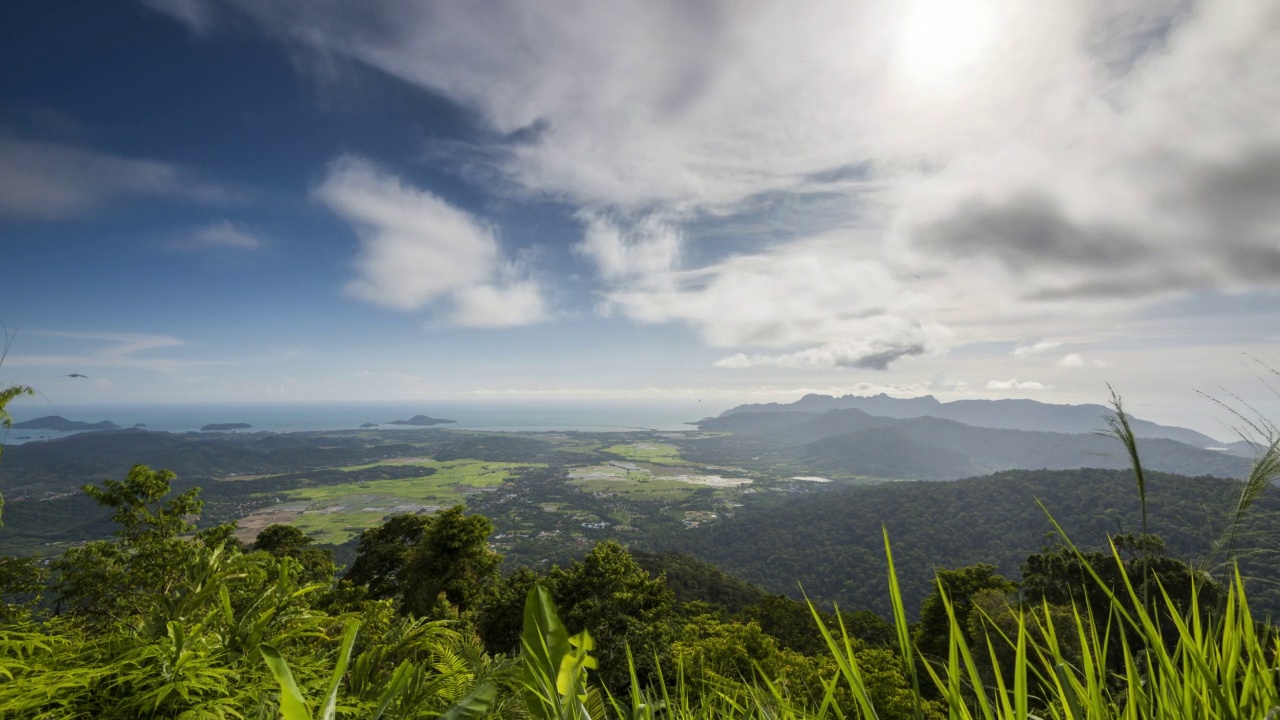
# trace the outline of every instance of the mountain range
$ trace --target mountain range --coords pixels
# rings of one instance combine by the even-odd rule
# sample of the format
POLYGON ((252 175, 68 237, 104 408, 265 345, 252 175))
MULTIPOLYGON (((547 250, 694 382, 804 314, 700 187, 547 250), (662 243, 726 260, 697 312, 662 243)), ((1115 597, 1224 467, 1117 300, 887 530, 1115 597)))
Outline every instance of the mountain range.
MULTIPOLYGON (((977 427, 1069 433, 1090 433, 1106 427, 1104 418, 1112 413, 1111 408, 1096 404, 1065 405, 1045 403, 1028 399, 1008 399, 994 400, 972 399, 943 402, 930 395, 912 398, 895 398, 882 393, 874 396, 847 395, 838 397, 811 393, 790 404, 769 403, 740 405, 721 413, 720 418, 746 413, 766 413, 789 412, 824 413, 833 410, 857 409, 874 416, 901 419, 928 417, 954 421, 977 427)), ((1244 443, 1225 443, 1191 429, 1163 425, 1131 417, 1131 425, 1137 437, 1166 438, 1202 448, 1233 448, 1244 443)))
MULTIPOLYGON (((932 397, 898 400, 884 396, 835 398, 811 395, 794 404, 744 405, 695 424, 704 431, 725 432, 763 444, 773 459, 816 470, 878 478, 950 480, 1012 469, 1126 468, 1130 461, 1117 440, 1098 434, 1095 429, 1105 426, 1106 408, 1099 406, 1065 406, 1027 401, 963 401, 942 404, 932 397), (933 409, 944 415, 967 417, 978 422, 966 423, 951 418, 915 414, 933 409), (860 404, 895 416, 877 414, 851 407, 829 407, 860 404), (1052 432, 1046 427, 1077 428, 1052 432), (1009 418, 1000 416, 1002 410, 1011 410, 1009 418)), ((1229 446, 1194 431, 1131 419, 1146 468, 1179 474, 1242 477, 1248 472, 1252 451, 1244 442, 1229 446)))

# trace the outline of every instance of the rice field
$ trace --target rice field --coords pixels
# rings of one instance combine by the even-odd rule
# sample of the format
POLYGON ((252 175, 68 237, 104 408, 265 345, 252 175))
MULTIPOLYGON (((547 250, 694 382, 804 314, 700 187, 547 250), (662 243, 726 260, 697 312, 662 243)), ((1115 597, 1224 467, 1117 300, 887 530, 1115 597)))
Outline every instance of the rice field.
POLYGON ((603 449, 603 451, 629 460, 670 465, 684 465, 689 464, 680 457, 679 448, 673 444, 650 442, 639 442, 635 443, 614 445, 603 449))
POLYGON ((499 486, 525 468, 536 464, 458 460, 439 462, 424 458, 402 458, 381 463, 345 468, 354 470, 383 465, 413 465, 437 471, 418 477, 348 483, 292 490, 280 493, 286 501, 280 505, 255 512, 241 521, 242 539, 252 540, 258 530, 271 522, 292 524, 322 543, 342 543, 369 527, 379 524, 386 516, 403 513, 429 513, 464 502, 467 496, 499 486))
POLYGON ((570 481, 591 492, 620 495, 636 500, 664 500, 675 499, 696 491, 701 487, 734 488, 745 486, 753 482, 747 477, 726 477, 716 474, 689 473, 682 468, 677 469, 666 466, 623 461, 616 462, 573 469, 569 474, 570 481))

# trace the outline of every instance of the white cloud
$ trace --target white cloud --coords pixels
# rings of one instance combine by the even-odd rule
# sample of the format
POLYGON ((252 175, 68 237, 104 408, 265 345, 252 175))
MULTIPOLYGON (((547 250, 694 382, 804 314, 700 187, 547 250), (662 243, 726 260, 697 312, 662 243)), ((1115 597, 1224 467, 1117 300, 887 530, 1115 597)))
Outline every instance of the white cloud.
POLYGON ((1012 353, 1015 357, 1024 358, 1042 354, 1056 349, 1061 347, 1062 343, 1058 341, 1042 340, 1031 345, 1019 345, 1012 353))
POLYGON ((498 327, 536 322, 546 317, 540 290, 534 281, 517 279, 515 269, 503 260, 495 228, 434 195, 407 184, 363 159, 347 156, 333 162, 323 182, 314 190, 314 196, 355 228, 362 248, 356 262, 357 277, 345 285, 348 293, 361 299, 395 309, 410 310, 424 307, 449 296, 457 307, 453 320, 462 325, 498 327))
POLYGON ((1094 358, 1090 359, 1079 353, 1069 353, 1058 360, 1055 364, 1060 367, 1069 368, 1079 368, 1083 367, 1104 368, 1110 365, 1104 360, 1094 358))
POLYGON ((1020 381, 1016 379, 1008 380, 991 380, 986 383, 985 389, 990 390, 1021 390, 1036 391, 1053 389, 1055 385, 1042 383, 1035 381, 1020 381))
POLYGON ((930 392, 934 392, 951 393, 964 392, 968 390, 969 384, 964 381, 951 381, 947 376, 945 372, 940 371, 935 373, 926 388, 930 392))
POLYGON ((179 197, 203 201, 224 201, 230 197, 229 192, 199 180, 175 165, 154 160, 117 157, 68 145, 26 141, 7 136, 0 130, 0 215, 32 219, 59 219, 82 214, 114 198, 130 196, 179 197))
POLYGON ((682 242, 677 226, 652 215, 645 217, 633 225, 624 229, 623 222, 593 213, 583 213, 581 217, 584 227, 583 239, 575 247, 576 251, 592 260, 603 277, 609 280, 644 280, 670 271, 676 266, 682 242))
MULTIPOLYGON (((587 221, 580 252, 596 263, 610 306, 636 321, 687 323, 712 345, 778 347, 773 363, 804 365, 861 343, 899 345, 917 326, 936 345, 950 327, 959 341, 1009 339, 1011 320, 1033 326, 1047 318, 1083 335, 1095 331, 1098 319, 1190 291, 1275 288, 1280 277, 1280 125, 1273 120, 1280 112, 1280 6, 1273 2, 1048 0, 1025 4, 972 0, 961 12, 938 0, 810 1, 800 13, 790 3, 719 0, 698 4, 568 0, 450 3, 374 0, 355 6, 294 0, 210 0, 199 8, 228 7, 273 37, 313 50, 325 62, 347 56, 453 100, 476 114, 499 140, 488 147, 504 181, 524 192, 545 192, 577 207, 587 221), (777 198, 830 197, 829 228, 857 228, 821 247, 811 233, 761 220, 760 209, 777 198), (702 247, 695 226, 710 219, 754 224, 747 236, 769 235, 763 246, 702 247), (897 326, 860 322, 867 312, 903 314, 897 326), (804 252, 814 252, 812 272, 794 273, 804 252)), ((416 305, 440 290, 400 280, 357 285, 359 292, 389 305, 416 305)), ((196 25, 185 1, 170 13, 196 25)), ((361 276, 396 276, 394 268, 369 268, 361 276)), ((384 258, 414 262, 388 247, 384 258)))
POLYGON ((195 252, 205 250, 234 250, 253 251, 259 249, 262 244, 258 237, 238 227, 227 219, 197 229, 184 237, 178 238, 166 244, 169 249, 180 252, 195 252))
POLYGON ((503 286, 479 285, 457 290, 454 294, 455 309, 451 319, 455 324, 467 327, 496 328, 526 325, 544 321, 549 317, 538 285, 530 281, 522 281, 503 286))
POLYGON ((638 230, 628 232, 597 218, 590 220, 583 251, 595 258, 603 275, 615 281, 604 293, 609 308, 641 323, 682 322, 695 328, 709 345, 724 347, 768 347, 788 350, 771 354, 735 354, 718 361, 718 367, 850 367, 883 369, 896 358, 937 352, 944 344, 947 330, 927 319, 927 301, 904 288, 879 264, 862 259, 837 238, 789 243, 756 255, 734 255, 720 263, 691 270, 674 269, 678 243, 673 234, 645 221, 638 230))
POLYGON ((778 354, 747 354, 739 353, 723 358, 715 363, 716 367, 735 369, 755 367, 807 368, 822 368, 841 367, 884 370, 895 360, 925 353, 929 348, 922 343, 884 341, 884 340, 867 342, 856 340, 842 343, 831 343, 794 352, 778 354))

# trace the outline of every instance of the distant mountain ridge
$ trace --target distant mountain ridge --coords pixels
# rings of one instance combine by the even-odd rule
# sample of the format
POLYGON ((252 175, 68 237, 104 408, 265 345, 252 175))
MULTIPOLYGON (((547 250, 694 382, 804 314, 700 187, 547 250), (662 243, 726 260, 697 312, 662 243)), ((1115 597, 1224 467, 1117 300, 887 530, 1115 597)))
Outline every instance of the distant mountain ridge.
MULTIPOLYGON (((847 395, 838 397, 810 393, 794 403, 745 404, 726 410, 718 418, 745 413, 803 412, 823 413, 833 410, 857 409, 873 416, 900 419, 933 417, 979 427, 1064 433, 1090 433, 1106 427, 1104 417, 1111 414, 1111 409, 1099 404, 1065 405, 1045 403, 1028 399, 981 400, 975 399, 942 402, 930 395, 912 398, 895 398, 882 393, 874 396, 847 395)), ((1220 448, 1232 445, 1187 428, 1163 425, 1131 417, 1131 424, 1136 435, 1145 438, 1166 438, 1201 448, 1220 448)))
MULTIPOLYGON (((948 480, 1013 469, 1127 468, 1129 460, 1117 440, 1092 433, 1070 433, 985 427, 929 416, 899 419, 872 415, 857 409, 838 409, 823 413, 751 411, 705 419, 696 424, 704 431, 723 432, 755 439, 781 462, 796 463, 814 470, 893 479, 948 480)), ((1241 477, 1248 471, 1250 459, 1166 438, 1145 436, 1138 439, 1144 465, 1154 470, 1197 476, 1241 477)))

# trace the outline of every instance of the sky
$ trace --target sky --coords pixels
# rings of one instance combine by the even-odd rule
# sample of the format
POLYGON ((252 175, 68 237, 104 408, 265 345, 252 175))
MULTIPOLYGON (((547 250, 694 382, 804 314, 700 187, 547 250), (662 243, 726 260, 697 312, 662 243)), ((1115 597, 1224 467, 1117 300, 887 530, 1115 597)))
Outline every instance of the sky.
POLYGON ((641 1, 207 0, 47 0, 0 9, 0 316, 11 338, 0 384, 25 383, 62 403, 355 400, 622 401, 704 400, 713 410, 744 402, 795 400, 807 392, 1104 402, 1110 382, 1138 415, 1222 435, 1226 418, 1201 392, 1280 415, 1274 388, 1280 356, 1280 0, 1043 0, 641 1))

